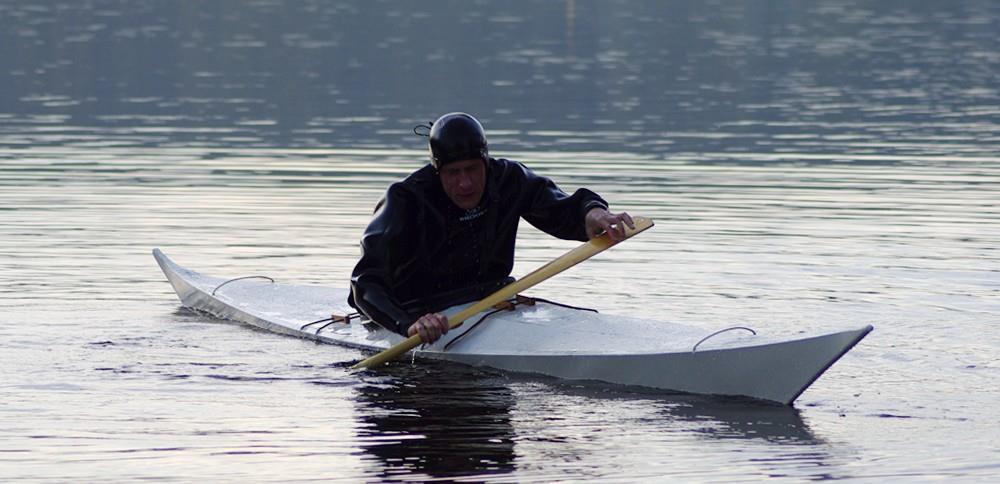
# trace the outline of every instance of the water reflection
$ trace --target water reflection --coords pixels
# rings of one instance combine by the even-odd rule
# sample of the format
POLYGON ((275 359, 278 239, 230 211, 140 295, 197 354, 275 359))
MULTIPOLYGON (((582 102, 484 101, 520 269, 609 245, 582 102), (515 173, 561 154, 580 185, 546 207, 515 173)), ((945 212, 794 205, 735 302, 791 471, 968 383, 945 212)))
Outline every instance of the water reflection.
POLYGON ((503 381, 491 375, 471 370, 467 372, 440 371, 431 366, 398 365, 387 371, 388 377, 359 386, 357 402, 361 426, 358 437, 365 452, 379 461, 379 478, 387 478, 404 474, 410 476, 423 474, 433 477, 449 477, 508 473, 514 470, 514 430, 510 419, 515 397, 503 381))
MULTIPOLYGON (((760 464, 776 459, 788 465, 822 468, 829 464, 828 443, 815 435, 796 408, 739 399, 632 391, 618 387, 611 391, 604 385, 567 385, 511 375, 502 378, 476 369, 399 364, 384 374, 366 376, 371 379, 357 389, 357 405, 360 424, 357 437, 365 453, 377 461, 376 471, 381 479, 403 475, 448 478, 510 473, 516 469, 515 442, 527 445, 526 450, 539 441, 568 443, 565 452, 574 452, 574 446, 586 442, 606 428, 615 427, 619 411, 629 415, 641 409, 653 409, 640 423, 648 437, 655 435, 686 439, 692 436, 720 443, 731 441, 760 464), (534 404, 556 401, 566 402, 567 408, 552 409, 566 422, 554 425, 534 404), (529 419, 514 421, 512 414, 515 407, 529 419), (584 412, 588 409, 619 409, 608 414, 584 412), (786 450, 775 450, 774 444, 786 450)), ((571 458, 557 451, 550 458, 571 458)))
MULTIPOLYGON (((728 141, 764 152, 781 152, 791 144, 801 151, 822 153, 832 145, 858 154, 885 151, 913 153, 913 144, 960 139, 987 141, 996 131, 996 2, 974 1, 916 6, 897 2, 652 2, 466 2, 434 1, 411 5, 388 2, 118 2, 102 0, 93 2, 24 2, 0 5, 0 53, 6 61, 0 80, 0 131, 28 126, 33 145, 53 140, 37 123, 50 124, 82 143, 104 141, 109 133, 125 144, 140 136, 153 137, 156 144, 327 147, 413 147, 408 130, 415 123, 456 108, 476 113, 489 129, 504 133, 490 142, 530 150, 565 147, 634 150, 659 154, 726 149, 728 141)), ((992 146, 978 146, 974 151, 992 155, 992 146)))

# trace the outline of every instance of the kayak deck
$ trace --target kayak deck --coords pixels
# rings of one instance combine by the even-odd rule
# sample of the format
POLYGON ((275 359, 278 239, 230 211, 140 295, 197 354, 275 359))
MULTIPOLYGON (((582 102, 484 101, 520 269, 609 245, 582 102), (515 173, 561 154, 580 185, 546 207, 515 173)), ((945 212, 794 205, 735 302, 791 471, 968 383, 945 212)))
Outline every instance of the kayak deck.
MULTIPOLYGON (((515 310, 496 313, 482 324, 473 325, 481 316, 475 316, 434 343, 414 350, 416 358, 435 358, 510 371, 540 374, 573 380, 591 380, 693 393, 744 396, 790 404, 831 365, 872 330, 872 326, 796 340, 769 338, 744 329, 718 332, 695 327, 629 317, 605 315, 540 303, 534 306, 518 306, 515 310)), ((377 352, 403 341, 401 335, 360 323, 306 324, 336 315, 354 311, 346 304, 347 290, 328 287, 284 284, 255 276, 232 279, 207 276, 175 264, 159 248, 152 253, 184 305, 220 318, 241 322, 278 333, 377 352)), ((461 305, 444 312, 452 315, 468 305, 461 305)))

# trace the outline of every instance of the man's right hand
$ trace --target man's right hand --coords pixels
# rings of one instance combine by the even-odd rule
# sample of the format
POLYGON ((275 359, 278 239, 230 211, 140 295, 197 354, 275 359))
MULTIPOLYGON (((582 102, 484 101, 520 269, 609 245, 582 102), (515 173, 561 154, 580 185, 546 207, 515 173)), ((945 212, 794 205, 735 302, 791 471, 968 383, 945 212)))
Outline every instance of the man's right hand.
POLYGON ((631 229, 635 228, 633 218, 626 212, 614 214, 601 207, 595 207, 588 211, 585 217, 585 225, 588 238, 592 239, 600 235, 606 231, 614 242, 620 242, 626 238, 626 233, 625 226, 631 229))
POLYGON ((442 335, 447 333, 449 329, 447 317, 439 313, 428 313, 421 317, 408 328, 408 336, 419 334, 422 341, 429 344, 439 339, 442 335))

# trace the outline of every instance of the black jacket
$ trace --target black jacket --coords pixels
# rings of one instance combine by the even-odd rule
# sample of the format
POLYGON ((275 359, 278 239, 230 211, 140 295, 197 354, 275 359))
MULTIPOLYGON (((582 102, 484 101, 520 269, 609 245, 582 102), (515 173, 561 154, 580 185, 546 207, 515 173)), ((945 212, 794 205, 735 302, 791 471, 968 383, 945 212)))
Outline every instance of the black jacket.
POLYGON ((383 327, 404 335, 411 324, 423 314, 484 297, 507 282, 513 266, 516 231, 521 217, 539 229, 558 238, 587 241, 584 222, 585 214, 594 207, 607 208, 607 203, 591 190, 579 189, 571 197, 559 189, 550 179, 537 175, 522 164, 514 161, 489 158, 487 165, 485 193, 479 207, 465 212, 447 198, 434 167, 428 165, 389 187, 361 241, 362 255, 352 274, 349 304, 383 327))

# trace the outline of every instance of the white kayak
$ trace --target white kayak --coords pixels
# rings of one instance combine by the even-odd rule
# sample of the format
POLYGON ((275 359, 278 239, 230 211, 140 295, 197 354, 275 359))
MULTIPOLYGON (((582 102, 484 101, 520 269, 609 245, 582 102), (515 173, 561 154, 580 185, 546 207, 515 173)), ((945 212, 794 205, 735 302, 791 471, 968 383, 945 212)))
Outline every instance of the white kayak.
MULTIPOLYGON (((871 326, 793 340, 770 338, 742 327, 708 329, 624 316, 611 316, 541 302, 495 313, 476 326, 477 314, 436 342, 416 349, 408 357, 431 358, 515 372, 546 375, 568 380, 595 381, 699 394, 741 396, 790 404, 826 370, 872 330, 871 326)), ((347 290, 320 286, 277 283, 264 276, 225 278, 207 276, 177 265, 157 248, 152 253, 184 306, 220 318, 237 321, 270 331, 377 353, 404 340, 403 336, 354 319, 352 323, 308 324, 336 314, 348 314, 353 310, 346 304, 347 290)), ((469 305, 460 305, 444 312, 451 315, 469 305)))

